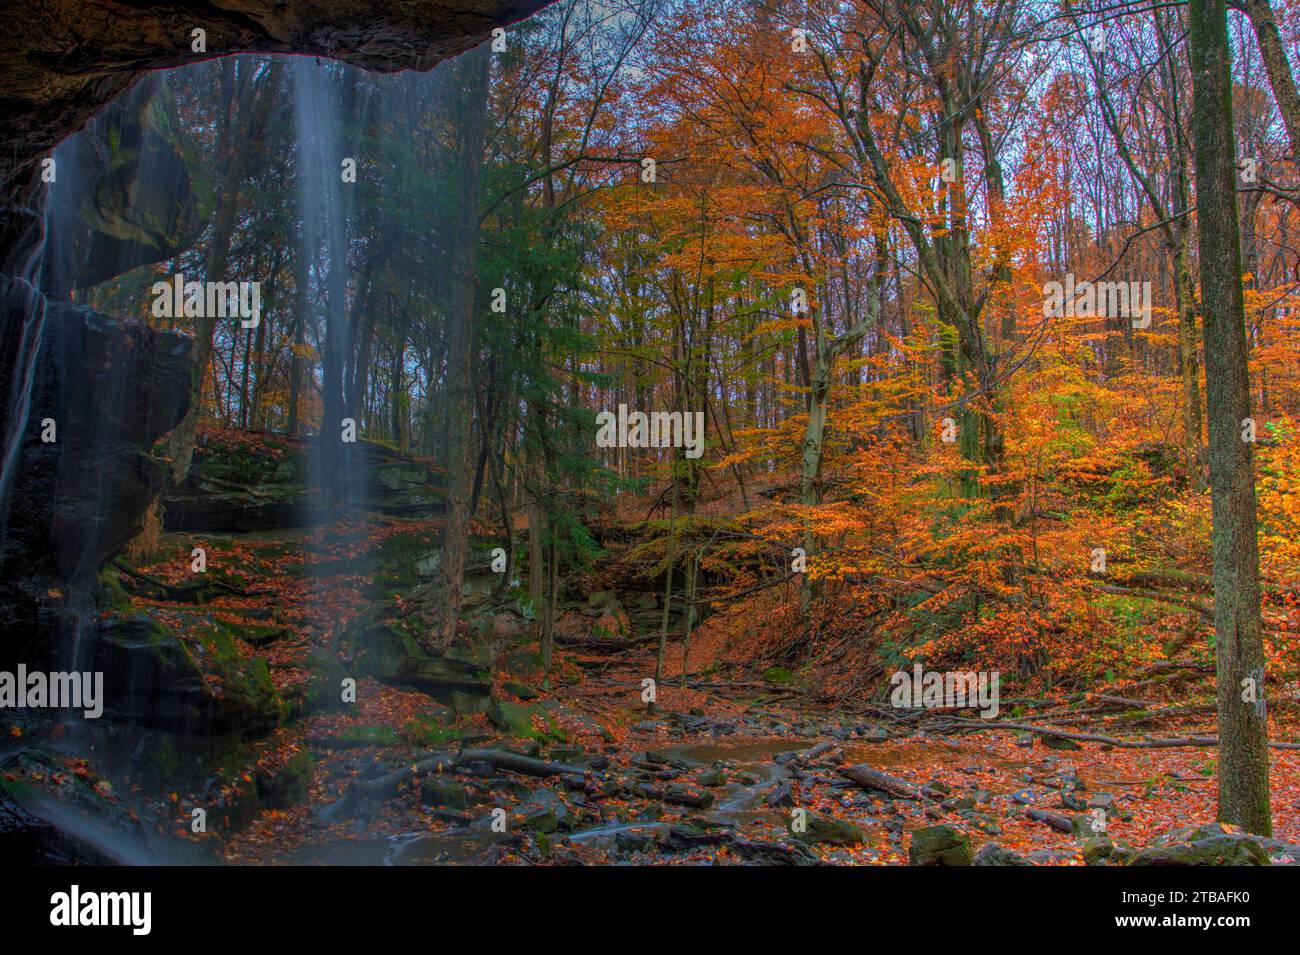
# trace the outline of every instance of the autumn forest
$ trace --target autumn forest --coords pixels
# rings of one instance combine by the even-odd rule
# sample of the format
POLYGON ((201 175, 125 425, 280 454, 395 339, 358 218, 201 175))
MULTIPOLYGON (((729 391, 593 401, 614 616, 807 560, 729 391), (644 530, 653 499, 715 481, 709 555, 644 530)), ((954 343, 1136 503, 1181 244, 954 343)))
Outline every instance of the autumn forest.
POLYGON ((1086 3, 1035 0, 558 0, 517 21, 495 3, 420 56, 395 53, 405 11, 365 40, 328 42, 302 24, 268 37, 184 11, 129 30, 158 49, 78 77, 55 56, 75 23, 47 10, 50 107, 7 82, 5 137, 31 149, 5 167, 4 426, 0 559, 0 851, 26 863, 472 865, 624 864, 1010 866, 1286 865, 1300 863, 1300 10, 1294 0, 1086 3))

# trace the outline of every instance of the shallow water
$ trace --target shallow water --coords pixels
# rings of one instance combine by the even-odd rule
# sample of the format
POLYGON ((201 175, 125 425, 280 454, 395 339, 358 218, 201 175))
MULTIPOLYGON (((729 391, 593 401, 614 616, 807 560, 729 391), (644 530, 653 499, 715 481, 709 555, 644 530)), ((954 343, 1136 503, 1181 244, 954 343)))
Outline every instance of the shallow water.
MULTIPOLYGON (((738 736, 695 740, 651 749, 690 765, 681 782, 722 762, 733 775, 725 785, 711 789, 716 802, 697 816, 706 823, 728 827, 749 828, 761 822, 783 829, 787 817, 783 810, 769 809, 764 801, 770 790, 791 777, 787 766, 774 760, 780 754, 805 752, 824 740, 799 738, 759 738, 738 736), (734 779, 736 773, 749 773, 757 782, 744 782, 734 779)), ((491 864, 498 836, 485 826, 430 832, 414 832, 388 837, 366 837, 303 846, 292 861, 303 863, 382 865, 491 864)), ((910 777, 909 770, 921 770, 915 781, 928 782, 927 771, 940 767, 997 773, 1002 785, 985 787, 995 792, 1008 793, 1019 787, 1014 773, 1033 761, 1028 752, 1024 761, 1013 761, 973 740, 915 739, 892 742, 830 741, 842 750, 847 764, 865 763, 887 772, 910 777)), ((668 829, 672 823, 652 818, 607 822, 553 838, 592 855, 593 861, 612 847, 619 832, 650 832, 668 829)), ((875 819, 857 818, 879 834, 883 845, 886 836, 875 819)), ((846 786, 845 792, 858 795, 855 788, 846 786)))

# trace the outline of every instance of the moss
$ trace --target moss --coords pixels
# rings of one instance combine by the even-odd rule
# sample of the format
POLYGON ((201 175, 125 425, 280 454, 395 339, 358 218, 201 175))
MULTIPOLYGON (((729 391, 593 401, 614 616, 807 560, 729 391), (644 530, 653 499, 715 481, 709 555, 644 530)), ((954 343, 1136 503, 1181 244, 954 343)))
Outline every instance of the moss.
POLYGON ((280 639, 285 636, 286 632, 284 628, 279 626, 246 622, 235 622, 228 619, 216 620, 216 625, 225 631, 229 636, 255 647, 260 647, 280 639))
POLYGON ((204 652, 194 654, 204 672, 215 678, 221 693, 252 713, 264 714, 270 709, 280 716, 276 723, 282 722, 287 715, 287 709, 277 693, 266 660, 259 656, 245 656, 239 649, 235 639, 225 627, 213 622, 198 634, 198 642, 204 652))
POLYGON ((314 769, 314 762, 310 754, 305 750, 297 753, 286 763, 277 770, 260 772, 255 780, 259 800, 264 807, 273 809, 290 807, 301 802, 307 798, 314 769))
POLYGON ((794 683, 794 676, 792 672, 785 668, 781 667, 772 667, 764 672, 763 677, 764 681, 770 684, 779 685, 788 685, 794 683))
POLYGON ((133 609, 129 595, 121 583, 121 573, 110 564, 105 564, 98 570, 98 578, 101 590, 99 605, 101 611, 108 612, 127 612, 133 609))
POLYGON ((351 726, 347 727, 337 735, 337 739, 343 744, 358 746, 395 746, 398 741, 398 735, 395 729, 388 724, 378 726, 351 726))
POLYGON ((537 706, 501 701, 492 704, 487 713, 489 720, 501 731, 515 737, 535 740, 540 743, 561 742, 566 740, 566 735, 550 714, 543 714, 537 706), (539 729, 535 724, 534 716, 544 715, 546 729, 539 729))
POLYGON ((417 747, 435 749, 461 738, 462 732, 459 728, 442 724, 435 718, 417 717, 408 722, 403 728, 400 734, 402 738, 417 747))

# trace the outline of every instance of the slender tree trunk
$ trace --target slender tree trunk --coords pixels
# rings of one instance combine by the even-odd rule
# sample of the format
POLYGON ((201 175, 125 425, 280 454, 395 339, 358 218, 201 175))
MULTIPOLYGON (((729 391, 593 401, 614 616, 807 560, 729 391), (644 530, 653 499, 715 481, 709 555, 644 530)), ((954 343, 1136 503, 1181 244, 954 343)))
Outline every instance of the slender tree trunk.
POLYGON ((1218 819, 1257 834, 1271 834, 1267 730, 1263 707, 1264 675, 1252 445, 1243 439, 1243 421, 1251 415, 1236 190, 1235 150, 1229 51, 1224 0, 1189 0, 1189 37, 1194 97, 1193 114, 1206 375, 1210 474, 1212 491, 1214 612, 1216 643, 1219 746, 1218 763, 1218 819), (1252 686, 1258 703, 1247 701, 1252 686))
POLYGON ((304 258, 300 253, 298 267, 296 271, 295 314, 292 343, 290 349, 290 365, 287 432, 290 437, 296 437, 300 429, 299 407, 301 400, 303 362, 301 354, 305 341, 306 312, 309 306, 309 300, 307 292, 307 270, 304 258))
MULTIPOLYGON (((252 84, 245 74, 243 88, 236 94, 242 71, 252 67, 228 59, 222 63, 223 109, 224 122, 220 131, 217 154, 221 175, 211 237, 205 256, 204 277, 205 281, 225 281, 231 239, 236 225, 241 179, 246 160, 249 129, 246 120, 252 84)), ((186 415, 170 435, 168 448, 171 464, 171 481, 175 485, 184 481, 189 471, 202 410, 203 384, 211 358, 216 318, 208 314, 196 318, 190 350, 193 372, 186 415)))
POLYGON ((555 613, 558 596, 558 568, 556 540, 553 536, 549 539, 547 567, 547 595, 542 619, 541 650, 543 669, 542 690, 549 692, 551 688, 550 678, 553 658, 555 613))
POLYGON ((498 584, 495 594, 496 599, 503 600, 510 589, 515 570, 515 535, 504 481, 501 473, 503 464, 500 454, 493 454, 489 462, 505 537, 504 546, 506 553, 506 566, 501 580, 498 584))
POLYGON ((1201 398, 1199 384, 1199 362, 1196 321, 1196 293, 1186 243, 1184 242, 1174 251, 1174 262, 1179 333, 1179 347, 1183 402, 1182 414, 1184 454, 1190 485, 1197 493, 1206 490, 1203 471, 1204 457, 1201 442, 1201 398))
POLYGON ((447 505, 440 565, 443 601, 435 643, 444 648, 454 641, 459 620, 470 517, 469 506, 471 476, 473 393, 473 343, 476 260, 478 241, 478 183, 487 123, 487 86, 490 63, 488 46, 484 44, 462 57, 468 86, 466 93, 467 113, 460 152, 462 190, 457 225, 456 283, 458 299, 453 306, 447 333, 447 505))
POLYGON ((1271 88, 1288 135, 1293 155, 1300 154, 1300 95, 1272 9, 1268 0, 1244 0, 1243 7, 1251 21, 1271 88))
MULTIPOLYGON (((673 575, 673 565, 670 559, 665 575, 664 595, 660 630, 656 656, 655 677, 655 687, 656 693, 662 688, 664 679, 664 665, 671 610, 673 575)), ((647 709, 652 715, 656 710, 656 704, 652 701, 647 709)))
MULTIPOLYGON (((802 449, 801 488, 801 504, 810 507, 820 504, 822 499, 821 477, 824 437, 827 418, 827 404, 830 388, 831 368, 823 355, 819 353, 812 382, 809 389, 808 417, 802 449)), ((806 611, 816 595, 811 575, 804 572, 801 584, 801 607, 806 611)), ((806 556, 811 556, 816 552, 817 546, 815 536, 809 528, 805 533, 803 544, 806 556)))
POLYGON ((688 554, 686 573, 686 593, 684 610, 681 687, 685 690, 689 671, 689 648, 693 627, 695 611, 699 562, 700 558, 698 553, 688 554))

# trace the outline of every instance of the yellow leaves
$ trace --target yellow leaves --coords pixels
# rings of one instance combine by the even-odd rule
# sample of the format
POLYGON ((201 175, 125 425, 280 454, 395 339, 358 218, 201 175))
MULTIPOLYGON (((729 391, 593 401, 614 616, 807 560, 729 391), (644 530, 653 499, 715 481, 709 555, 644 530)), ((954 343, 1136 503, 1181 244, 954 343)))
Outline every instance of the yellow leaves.
POLYGON ((758 324, 754 329, 745 336, 746 340, 750 340, 787 331, 792 331, 802 328, 811 328, 811 319, 790 317, 792 318, 780 318, 758 324))

